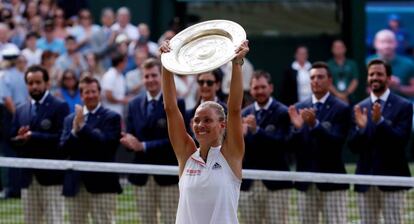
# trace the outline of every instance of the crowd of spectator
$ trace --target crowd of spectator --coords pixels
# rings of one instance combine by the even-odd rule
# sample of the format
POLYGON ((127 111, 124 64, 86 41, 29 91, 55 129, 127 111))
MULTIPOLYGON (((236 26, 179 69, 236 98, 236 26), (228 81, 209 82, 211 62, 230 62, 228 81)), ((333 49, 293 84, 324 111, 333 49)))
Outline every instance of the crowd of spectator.
MULTIPOLYGON (((108 162, 115 162, 115 153, 122 147, 134 152, 133 162, 139 164, 177 165, 168 137, 166 117, 162 102, 161 71, 158 49, 159 43, 174 36, 174 31, 168 29, 155 44, 150 38, 150 27, 144 23, 133 25, 129 8, 121 7, 115 11, 110 8, 103 9, 100 16, 101 25, 96 25, 90 9, 81 9, 77 16, 67 17, 66 12, 51 1, 13 1, 1 4, 0 25, 0 81, 1 155, 11 157, 63 159, 108 162)), ((376 53, 368 58, 367 93, 371 97, 359 104, 355 95, 361 76, 357 63, 346 56, 346 47, 344 41, 336 40, 332 43, 332 58, 325 63, 310 63, 307 46, 298 46, 294 55, 294 60, 283 75, 281 89, 275 89, 270 74, 264 71, 255 71, 251 62, 245 59, 243 67, 243 88, 245 92, 243 119, 246 148, 244 168, 275 170, 291 170, 293 160, 297 171, 336 173, 345 173, 341 152, 350 133, 350 147, 360 157, 357 174, 410 176, 404 152, 411 131, 412 107, 410 103, 414 98, 414 64, 410 59, 398 54, 398 36, 388 29, 377 32, 374 42, 376 53), (367 143, 376 139, 389 137, 400 143, 396 154, 390 155, 383 150, 387 143, 367 143), (272 98, 273 91, 279 91, 280 99, 272 98), (361 149, 370 150, 370 155, 361 149)), ((115 209, 114 195, 122 191, 117 175, 69 171, 65 173, 54 171, 6 169, 2 181, 4 197, 20 197, 38 202, 24 205, 27 223, 37 223, 45 217, 55 217, 50 223, 61 223, 63 198, 40 210, 42 200, 53 200, 49 197, 35 198, 36 192, 52 192, 56 198, 62 192, 68 200, 71 222, 80 223, 74 219, 85 219, 89 210, 92 219, 112 221, 115 209), (103 208, 98 206, 104 202, 113 205, 103 208), (92 208, 82 208, 83 204, 91 204, 92 208)), ((300 200, 307 201, 298 211, 305 222, 315 222, 315 212, 324 212, 329 223, 344 223, 345 191, 348 185, 258 181, 244 180, 242 187, 243 192, 266 192, 255 206, 246 206, 253 194, 241 194, 241 214, 256 214, 253 220, 241 216, 247 224, 270 220, 287 220, 286 206, 275 208, 275 217, 248 209, 260 209, 260 203, 275 203, 276 198, 288 205, 288 189, 295 188, 302 192, 300 200), (331 204, 326 212, 323 203, 331 204), (310 209, 317 200, 320 205, 310 209)), ((231 78, 231 62, 213 71, 189 76, 175 75, 179 107, 186 121, 191 136, 191 118, 199 104, 205 101, 215 101, 225 107, 231 78)), ((166 194, 178 196, 177 177, 165 176, 131 175, 128 179, 134 186, 143 223, 155 223, 156 209, 160 210, 164 221, 170 223, 174 218, 177 200, 166 200, 166 194)), ((362 194, 369 192, 371 197, 384 189, 365 186, 357 189, 362 194)), ((383 214, 391 219, 399 216, 401 207, 391 207, 383 214)), ((393 189, 391 197, 400 202, 404 189, 393 189)), ((370 203, 366 196, 362 196, 361 203, 370 203)), ((364 211, 367 215, 377 211, 364 211)))

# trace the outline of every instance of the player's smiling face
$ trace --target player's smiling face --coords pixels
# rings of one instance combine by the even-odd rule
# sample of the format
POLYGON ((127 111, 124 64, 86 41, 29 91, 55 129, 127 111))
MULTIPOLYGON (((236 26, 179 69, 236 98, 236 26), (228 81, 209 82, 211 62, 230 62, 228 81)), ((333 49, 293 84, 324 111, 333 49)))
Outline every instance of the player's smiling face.
POLYGON ((213 108, 200 108, 196 110, 195 115, 193 119, 192 126, 196 138, 200 143, 210 141, 215 141, 220 138, 222 132, 225 127, 225 123, 222 119, 221 121, 220 118, 213 108))

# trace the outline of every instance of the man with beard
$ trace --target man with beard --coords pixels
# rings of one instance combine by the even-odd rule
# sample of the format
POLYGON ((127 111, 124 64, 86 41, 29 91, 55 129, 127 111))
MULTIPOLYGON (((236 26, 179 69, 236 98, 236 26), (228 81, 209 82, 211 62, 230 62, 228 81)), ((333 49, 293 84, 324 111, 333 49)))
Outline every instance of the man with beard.
MULTIPOLYGON (((348 106, 328 91, 332 84, 332 77, 329 71, 327 63, 321 62, 315 62, 310 70, 310 75, 312 96, 306 100, 288 108, 288 112, 292 123, 294 127, 291 138, 291 148, 295 151, 297 171, 302 172, 335 173, 344 174, 346 173, 344 164, 342 160, 342 149, 346 139, 351 121, 351 112, 348 106)), ((299 202, 299 214, 301 219, 301 223, 319 223, 319 213, 322 213, 325 223, 346 223, 346 190, 350 187, 346 184, 296 182, 294 187, 300 191, 298 196, 299 202)))
MULTIPOLYGON (((412 124, 413 107, 411 103, 401 97, 396 95, 389 90, 392 72, 391 67, 382 60, 376 59, 368 62, 368 76, 367 80, 371 91, 370 96, 355 106, 354 111, 354 127, 351 132, 349 144, 352 151, 359 155, 359 160, 357 164, 356 174, 373 175, 400 176, 410 176, 408 164, 405 154, 405 148, 409 140, 412 124)), ((404 207, 404 200, 408 187, 376 186, 356 185, 355 190, 359 193, 358 202, 362 223, 380 223, 380 214, 381 210, 384 219, 384 223, 402 223, 402 211, 404 207)))
MULTIPOLYGON (((127 133, 123 133, 121 140, 121 144, 127 148, 135 152, 134 163, 141 164, 177 165, 177 161, 168 136, 167 120, 163 102, 163 95, 161 91, 161 64, 157 59, 151 58, 143 62, 141 66, 143 74, 143 80, 146 91, 131 100, 128 106, 127 123, 127 133)), ((178 176, 153 175, 137 174, 129 176, 129 181, 133 184, 136 197, 140 223, 174 223, 178 204, 178 176), (157 222, 157 213, 160 213, 161 222, 157 222)), ((185 103, 181 98, 178 102, 181 113, 185 114, 185 103)))
MULTIPOLYGON (((264 71, 255 71, 250 82, 250 93, 255 100, 254 103, 245 108, 242 113, 246 153, 244 159, 243 167, 247 169, 272 170, 289 171, 289 166, 287 160, 287 148, 286 141, 289 133, 290 123, 288 112, 288 108, 272 97, 273 87, 270 74, 264 71)), ((289 193, 293 183, 289 181, 269 181, 243 180, 241 187, 240 208, 240 218, 243 223, 275 223, 288 224, 289 193)))
MULTIPOLYGON (((57 99, 50 94, 48 90, 48 83, 49 79, 48 72, 43 68, 39 66, 31 66, 25 73, 25 79, 31 100, 17 108, 14 121, 12 140, 19 156, 25 158, 56 159, 62 159, 62 156, 58 149, 59 140, 63 127, 63 122, 65 117, 69 112, 69 108, 67 104, 57 99)), ((63 179, 63 172, 59 171, 24 169, 22 172, 22 198, 25 223, 63 223, 64 214, 63 199, 61 195, 63 179)))
POLYGON ((392 72, 389 83, 389 88, 394 91, 400 95, 408 97, 414 100, 414 64, 411 59, 397 54, 398 41, 394 33, 390 30, 386 30, 381 30, 376 33, 374 45, 376 50, 376 54, 368 57, 367 62, 373 59, 380 59, 384 61, 390 65, 392 69, 392 72))

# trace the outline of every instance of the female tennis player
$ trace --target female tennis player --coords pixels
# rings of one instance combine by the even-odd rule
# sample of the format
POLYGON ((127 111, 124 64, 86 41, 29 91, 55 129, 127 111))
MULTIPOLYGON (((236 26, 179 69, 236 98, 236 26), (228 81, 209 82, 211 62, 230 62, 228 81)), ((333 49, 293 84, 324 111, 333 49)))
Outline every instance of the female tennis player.
MULTIPOLYGON (((242 161, 244 154, 244 143, 242 129, 241 107, 243 98, 242 69, 243 59, 249 50, 248 42, 246 39, 236 50, 236 56, 233 60, 232 78, 228 100, 228 113, 227 118, 221 105, 211 100, 200 104, 196 110, 193 120, 192 129, 201 147, 197 148, 195 142, 186 131, 184 120, 177 105, 175 84, 172 73, 163 67, 162 74, 162 82, 164 106, 167 116, 169 137, 179 164, 179 187, 180 195, 176 220, 176 224, 207 224, 220 223, 233 224, 238 223, 237 214, 238 203, 242 173, 242 161)), ((171 50, 168 42, 164 42, 160 48, 160 53, 165 53, 171 50)))

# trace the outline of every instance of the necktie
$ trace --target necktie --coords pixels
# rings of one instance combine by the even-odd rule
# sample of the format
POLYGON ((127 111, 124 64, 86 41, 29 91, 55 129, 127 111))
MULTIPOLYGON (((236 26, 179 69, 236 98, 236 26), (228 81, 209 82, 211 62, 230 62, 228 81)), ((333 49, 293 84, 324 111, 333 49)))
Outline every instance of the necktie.
POLYGON ((384 108, 384 101, 378 98, 375 102, 379 104, 380 104, 381 108, 381 112, 384 108))
POLYGON ((40 107, 40 102, 38 101, 36 101, 34 105, 34 109, 35 115, 36 117, 39 113, 40 107))
POLYGON ((152 115, 155 109, 156 103, 158 101, 154 100, 150 100, 152 101, 149 101, 146 109, 147 110, 146 112, 147 118, 151 116, 151 113, 152 115))
POLYGON ((321 110, 322 110, 323 105, 324 104, 320 102, 316 102, 314 105, 314 109, 316 109, 316 115, 319 115, 321 110))
POLYGON ((263 109, 261 109, 257 111, 256 116, 257 123, 261 123, 263 118, 264 118, 264 112, 265 110, 263 109))
POLYGON ((95 120, 95 115, 93 114, 94 113, 88 112, 86 118, 86 123, 89 124, 93 123, 95 120))

